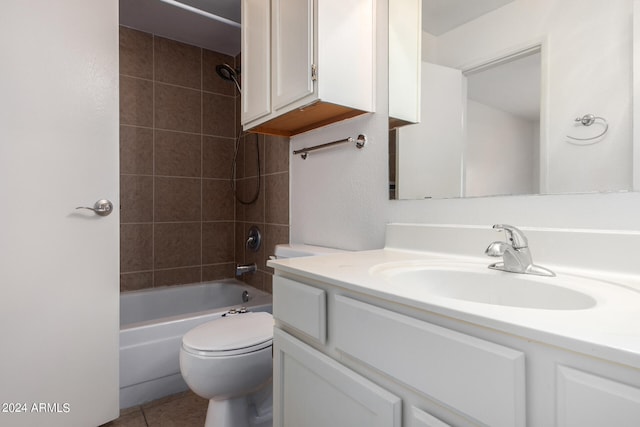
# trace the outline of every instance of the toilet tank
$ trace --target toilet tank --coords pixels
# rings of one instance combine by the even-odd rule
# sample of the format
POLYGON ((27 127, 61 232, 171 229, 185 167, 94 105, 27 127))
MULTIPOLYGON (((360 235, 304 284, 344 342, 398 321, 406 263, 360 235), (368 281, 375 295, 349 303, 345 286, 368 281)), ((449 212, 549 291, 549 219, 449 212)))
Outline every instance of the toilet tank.
POLYGON ((308 256, 315 256, 346 252, 345 250, 302 244, 278 244, 275 248, 275 258, 278 259, 292 258, 308 256))

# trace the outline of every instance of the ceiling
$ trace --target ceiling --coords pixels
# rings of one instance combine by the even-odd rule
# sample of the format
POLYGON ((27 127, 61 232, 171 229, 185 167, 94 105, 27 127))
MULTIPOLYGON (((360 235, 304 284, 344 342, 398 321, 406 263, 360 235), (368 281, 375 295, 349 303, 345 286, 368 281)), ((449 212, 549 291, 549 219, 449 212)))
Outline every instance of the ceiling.
POLYGON ((515 0, 423 0, 422 7, 422 26, 423 30, 433 35, 438 36, 494 10, 514 1, 515 0))
POLYGON ((241 23, 241 4, 240 0, 180 0, 181 3, 185 4, 215 15, 228 19, 237 23, 241 23))
POLYGON ((239 54, 241 49, 240 10, 240 0, 234 0, 168 0, 120 0, 120 25, 151 33, 174 40, 233 56, 239 54))
MULTIPOLYGON (((125 26, 230 55, 234 56, 240 53, 240 36, 241 9, 239 0, 120 0, 120 24, 125 26)), ((423 0, 422 14, 423 30, 437 36, 507 4, 515 0, 423 0)))

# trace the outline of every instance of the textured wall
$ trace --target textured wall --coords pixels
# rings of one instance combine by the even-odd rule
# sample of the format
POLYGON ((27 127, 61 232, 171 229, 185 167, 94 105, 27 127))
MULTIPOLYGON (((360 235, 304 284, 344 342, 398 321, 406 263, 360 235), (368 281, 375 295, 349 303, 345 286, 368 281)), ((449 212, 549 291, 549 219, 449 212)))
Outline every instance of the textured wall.
MULTIPOLYGON (((223 63, 238 66, 239 59, 131 29, 120 27, 120 85, 121 291, 212 280, 234 276, 236 262, 244 262, 243 240, 244 232, 251 220, 266 228, 268 223, 272 243, 288 242, 288 139, 260 137, 263 183, 258 203, 246 207, 236 202, 230 185, 231 167, 236 139, 239 132, 238 93, 232 82, 222 80, 215 72, 215 65, 223 63)), ((238 190, 249 191, 255 156, 254 152, 243 147, 253 141, 251 136, 247 141, 242 141, 238 155, 238 190)), ((247 278, 257 286, 270 288, 270 281, 266 280, 264 263, 261 259, 262 272, 247 278)))

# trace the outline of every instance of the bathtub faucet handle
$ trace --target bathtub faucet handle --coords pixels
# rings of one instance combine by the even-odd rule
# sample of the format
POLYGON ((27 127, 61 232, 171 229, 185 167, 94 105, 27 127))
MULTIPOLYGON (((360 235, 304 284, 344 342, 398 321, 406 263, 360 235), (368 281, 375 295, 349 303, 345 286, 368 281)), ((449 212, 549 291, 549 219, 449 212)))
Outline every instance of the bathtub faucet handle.
POLYGON ((249 230, 248 237, 246 241, 246 248, 254 252, 258 251, 261 245, 262 239, 261 233, 258 227, 254 225, 249 230))

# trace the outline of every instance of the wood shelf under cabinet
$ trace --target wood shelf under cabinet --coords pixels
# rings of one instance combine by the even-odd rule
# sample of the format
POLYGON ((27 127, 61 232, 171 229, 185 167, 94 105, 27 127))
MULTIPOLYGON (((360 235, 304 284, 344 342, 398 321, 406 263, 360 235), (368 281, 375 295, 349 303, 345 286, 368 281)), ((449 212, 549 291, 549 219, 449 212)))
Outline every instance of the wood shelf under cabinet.
POLYGON ((337 122, 367 113, 366 111, 351 108, 325 102, 319 101, 297 109, 268 121, 254 128, 250 129, 250 132, 264 134, 289 137, 314 129, 337 122))

